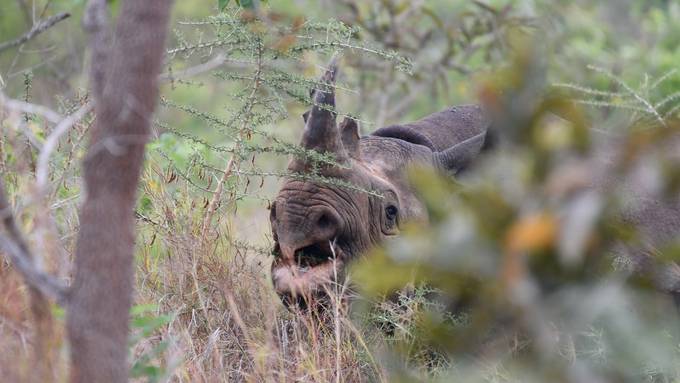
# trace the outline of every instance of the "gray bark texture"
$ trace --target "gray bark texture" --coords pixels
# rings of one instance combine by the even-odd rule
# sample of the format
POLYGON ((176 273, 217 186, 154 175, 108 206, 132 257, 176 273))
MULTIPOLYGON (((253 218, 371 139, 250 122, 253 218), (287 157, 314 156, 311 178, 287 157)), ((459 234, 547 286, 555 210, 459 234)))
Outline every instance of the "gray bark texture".
MULTIPOLYGON (((71 358, 71 382, 126 382, 129 375, 128 357, 129 314, 133 292, 134 210, 137 188, 143 163, 145 145, 148 139, 151 119, 158 97, 158 76, 161 66, 171 5, 171 0, 127 0, 122 3, 113 39, 93 37, 90 41, 113 41, 108 47, 93 46, 91 89, 95 103, 96 120, 92 131, 88 152, 83 162, 86 197, 80 212, 80 225, 75 254, 75 275, 68 298, 67 325, 71 358)), ((106 15, 106 1, 93 0, 89 6, 96 16, 106 15)), ((102 18, 93 20, 96 25, 85 23, 86 28, 97 33, 105 32, 102 18)))

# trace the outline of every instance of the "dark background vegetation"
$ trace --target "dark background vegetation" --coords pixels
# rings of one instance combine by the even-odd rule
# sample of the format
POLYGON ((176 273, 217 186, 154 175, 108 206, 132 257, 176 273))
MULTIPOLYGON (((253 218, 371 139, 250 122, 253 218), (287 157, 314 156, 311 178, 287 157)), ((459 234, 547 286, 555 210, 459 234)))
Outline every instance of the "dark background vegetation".
MULTIPOLYGON (((619 219, 620 208, 628 204, 626 187, 640 161, 648 165, 641 178, 660 199, 679 195, 680 160, 659 150, 678 128, 680 40, 680 3, 673 1, 358 1, 281 1, 225 3, 209 1, 175 3, 161 79, 161 94, 138 194, 135 292, 129 347, 132 377, 141 381, 453 381, 677 382, 680 378, 680 347, 676 311, 668 296, 656 293, 653 278, 633 273, 635 261, 611 253, 617 242, 634 243, 642 236, 619 219), (308 90, 331 55, 340 51, 339 112, 359 117, 363 134, 388 124, 413 120, 458 103, 485 103, 496 119, 495 130, 503 144, 458 181, 443 180, 421 168, 411 175, 428 205, 432 226, 405 228, 403 236, 371 254, 353 268, 352 278, 360 295, 349 313, 341 309, 328 324, 285 311, 272 291, 268 278, 270 239, 267 207, 286 171, 288 155, 309 155, 296 146, 309 100, 308 90), (586 187, 607 176, 614 180, 599 188, 586 187), (599 166, 596 155, 608 155, 608 166, 599 166)), ((47 212, 32 200, 38 149, 54 126, 38 115, 14 115, 5 107, 1 116, 0 170, 19 225, 48 271, 63 280, 70 280, 82 187, 80 166, 93 116, 85 116, 64 135, 49 162, 51 192, 47 212)), ((28 42, 0 52, 0 89, 5 97, 43 105, 68 116, 88 101, 88 40, 80 24, 85 4, 81 1, 15 1, 0 3, 0 43, 20 37, 38 21, 65 11, 72 15, 28 42)), ((31 374, 31 350, 36 344, 25 286, 4 259, 0 269, 0 375, 20 379, 31 374)), ((52 303, 50 374, 56 382, 67 379, 63 308, 52 303)), ((677 243, 654 250, 654 264, 667 265, 678 257, 677 243)), ((110 2, 115 17, 121 4, 110 2)))

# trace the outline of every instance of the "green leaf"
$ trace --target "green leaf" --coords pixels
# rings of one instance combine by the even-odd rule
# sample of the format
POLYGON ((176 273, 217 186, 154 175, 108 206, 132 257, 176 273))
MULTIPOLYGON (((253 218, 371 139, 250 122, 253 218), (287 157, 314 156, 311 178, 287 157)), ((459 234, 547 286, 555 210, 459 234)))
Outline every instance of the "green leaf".
POLYGON ((51 306, 52 314, 55 318, 60 319, 64 319, 65 317, 65 309, 55 304, 51 306))
POLYGON ((172 315, 163 315, 157 317, 149 316, 133 318, 131 324, 132 328, 140 330, 145 337, 150 335, 157 330, 164 326, 168 324, 172 321, 172 315))
POLYGON ((130 312, 131 316, 136 317, 141 316, 141 314, 145 314, 147 313, 156 311, 158 309, 158 305, 154 304, 137 304, 139 305, 134 305, 130 310, 130 312))
POLYGON ((218 0, 218 5, 219 11, 223 11, 229 3, 230 0, 218 0))
POLYGON ((139 208, 142 212, 146 213, 150 212, 153 206, 153 204, 151 198, 147 195, 143 195, 140 200, 139 208))
POLYGON ((241 7, 246 8, 253 9, 254 7, 254 1, 252 0, 240 0, 240 3, 241 7))

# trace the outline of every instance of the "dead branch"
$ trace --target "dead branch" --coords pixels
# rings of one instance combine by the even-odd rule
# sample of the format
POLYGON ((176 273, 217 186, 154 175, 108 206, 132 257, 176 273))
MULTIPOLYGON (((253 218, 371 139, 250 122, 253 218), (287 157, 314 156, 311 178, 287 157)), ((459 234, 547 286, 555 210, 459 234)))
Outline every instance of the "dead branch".
POLYGON ((0 216, 5 227, 6 234, 0 234, 0 246, 7 256, 14 267, 22 276, 27 284, 38 291, 45 296, 53 299, 60 304, 65 304, 67 300, 67 289, 66 285, 38 268, 27 244, 16 223, 11 207, 8 202, 4 189, 4 185, 0 179, 0 216))
POLYGON ((21 45, 25 43, 39 34, 45 31, 57 23, 71 16, 69 13, 60 13, 43 20, 42 20, 37 23, 26 33, 20 37, 14 40, 6 42, 0 44, 0 52, 13 47, 21 45))
POLYGON ((178 72, 168 72, 163 74, 159 76, 159 80, 164 81, 171 81, 184 79, 192 77, 212 70, 220 66, 226 62, 226 54, 218 54, 218 55, 206 62, 192 67, 190 67, 178 72))
POLYGON ((93 109, 93 105, 90 101, 83 105, 75 112, 60 121, 51 132, 45 141, 40 152, 36 168, 36 184, 38 193, 41 197, 46 190, 47 186, 49 171, 49 159, 53 151, 57 146, 60 137, 64 134, 76 123, 84 117, 93 109))
POLYGON ((6 109, 20 112, 30 114, 38 115, 43 117, 50 122, 56 124, 65 119, 60 114, 45 106, 34 104, 19 100, 9 98, 0 90, 0 106, 6 109))
POLYGON ((60 138, 64 134, 76 123, 86 116, 93 109, 93 105, 90 101, 86 103, 73 113, 65 117, 47 107, 18 100, 7 98, 0 90, 0 102, 4 108, 30 114, 34 114, 42 116, 49 121, 56 124, 53 130, 47 137, 41 148, 36 168, 36 184, 39 195, 46 191, 49 171, 49 159, 52 153, 56 148, 60 138))

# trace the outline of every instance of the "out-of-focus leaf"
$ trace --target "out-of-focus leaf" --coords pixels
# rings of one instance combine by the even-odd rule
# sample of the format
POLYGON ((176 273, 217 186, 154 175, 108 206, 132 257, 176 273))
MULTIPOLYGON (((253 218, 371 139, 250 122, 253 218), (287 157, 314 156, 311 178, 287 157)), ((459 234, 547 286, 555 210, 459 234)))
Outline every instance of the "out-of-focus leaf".
POLYGON ((506 251, 510 253, 531 252, 541 250, 553 245, 557 236, 557 229, 558 227, 556 218, 550 213, 537 213, 522 218, 510 227, 506 235, 505 246, 506 251))
POLYGON ((396 263, 381 250, 376 250, 370 257, 366 257, 360 261, 353 270, 353 277, 366 292, 377 296, 386 294, 399 289, 405 286, 410 282, 417 279, 419 274, 418 267, 411 262, 396 263))
POLYGON ((154 312, 159 309, 157 304, 137 304, 132 307, 130 311, 130 315, 133 317, 136 317, 150 312, 154 312))
POLYGON ((247 9, 252 9, 255 7, 254 0, 237 0, 240 6, 247 9))
POLYGON ((283 53, 287 51, 290 47, 294 45, 297 39, 295 35, 293 34, 287 34, 274 43, 272 47, 278 51, 283 53))
POLYGON ((580 261, 589 240, 592 240, 593 230, 601 211, 602 205, 601 197, 593 191, 582 193, 564 207, 564 212, 561 221, 558 246, 560 251, 560 256, 565 265, 574 265, 580 261))
POLYGON ((447 216, 450 209, 448 197, 454 192, 455 188, 454 184, 442 177, 431 169, 420 167, 416 167, 409 170, 409 177, 412 183, 417 189, 427 208, 430 217, 435 223, 447 216))

